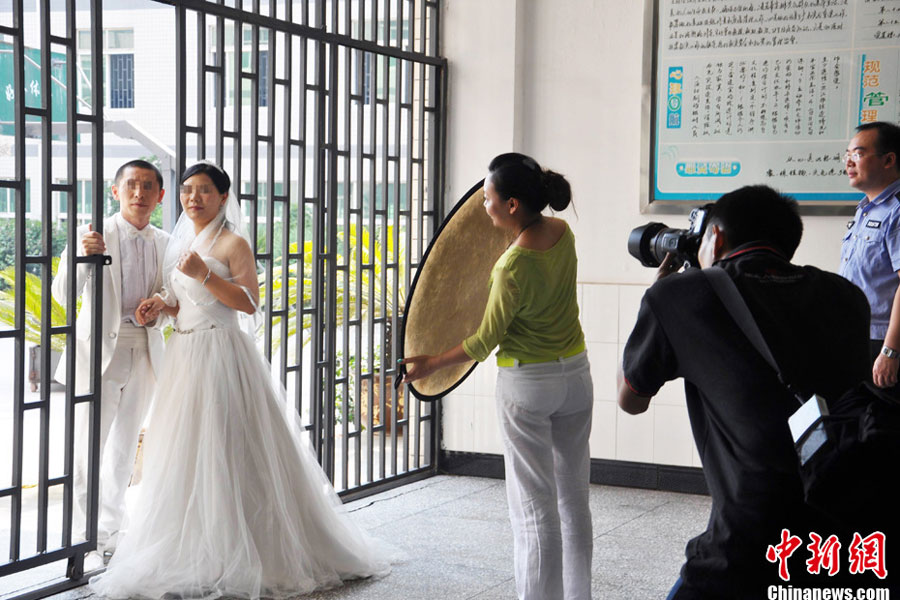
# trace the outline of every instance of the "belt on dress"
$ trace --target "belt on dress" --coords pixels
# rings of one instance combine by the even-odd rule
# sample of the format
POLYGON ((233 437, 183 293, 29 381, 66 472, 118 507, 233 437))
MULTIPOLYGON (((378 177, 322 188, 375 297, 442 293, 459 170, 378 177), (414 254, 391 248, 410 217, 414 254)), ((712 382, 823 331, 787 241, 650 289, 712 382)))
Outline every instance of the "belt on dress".
POLYGON ((580 344, 560 356, 554 358, 537 360, 522 360, 511 357, 502 357, 498 356, 496 360, 499 367, 512 367, 529 364, 536 364, 557 361, 575 356, 585 351, 585 345, 583 341, 580 344))
POLYGON ((195 328, 184 330, 175 328, 175 332, 181 334, 190 334, 195 332, 204 331, 208 331, 216 328, 215 324, 207 328, 195 328))

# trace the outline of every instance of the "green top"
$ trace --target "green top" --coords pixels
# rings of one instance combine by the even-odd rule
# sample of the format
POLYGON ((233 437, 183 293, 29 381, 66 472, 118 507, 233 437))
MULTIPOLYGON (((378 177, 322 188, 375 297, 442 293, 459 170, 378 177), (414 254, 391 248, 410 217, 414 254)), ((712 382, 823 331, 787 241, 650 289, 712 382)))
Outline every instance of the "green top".
POLYGON ((515 246, 509 247, 493 266, 490 282, 490 294, 481 325, 475 334, 463 340, 463 349, 469 357, 481 362, 487 359, 494 347, 499 346, 497 357, 517 359, 524 362, 542 362, 569 355, 585 342, 578 317, 579 311, 576 298, 576 280, 577 260, 573 233, 566 224, 566 230, 558 242, 548 250, 541 251, 515 246))

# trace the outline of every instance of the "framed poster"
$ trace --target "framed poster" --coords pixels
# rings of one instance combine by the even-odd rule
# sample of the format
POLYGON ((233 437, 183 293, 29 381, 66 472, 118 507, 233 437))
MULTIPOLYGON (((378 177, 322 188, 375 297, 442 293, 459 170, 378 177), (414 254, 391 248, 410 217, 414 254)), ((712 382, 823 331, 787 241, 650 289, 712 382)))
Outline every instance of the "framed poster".
POLYGON ((857 124, 874 121, 900 122, 900 0, 659 0, 655 2, 651 117, 650 204, 691 205, 717 199, 721 194, 745 185, 766 184, 794 197, 803 206, 854 206, 862 194, 849 187, 842 156, 857 124))

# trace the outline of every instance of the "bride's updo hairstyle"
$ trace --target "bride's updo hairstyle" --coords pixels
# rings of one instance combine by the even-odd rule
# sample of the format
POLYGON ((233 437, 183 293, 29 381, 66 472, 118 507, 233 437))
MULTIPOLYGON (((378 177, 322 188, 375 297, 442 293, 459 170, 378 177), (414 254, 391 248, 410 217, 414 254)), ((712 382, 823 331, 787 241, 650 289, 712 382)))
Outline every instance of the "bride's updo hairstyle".
POLYGON ((180 183, 184 183, 188 179, 193 176, 199 174, 205 174, 210 178, 219 193, 223 195, 229 192, 231 184, 230 178, 226 172, 212 162, 202 161, 187 168, 181 178, 180 183))
POLYGON ((489 176, 498 195, 504 201, 514 197, 520 201, 531 212, 540 213, 549 205, 552 210, 561 211, 568 207, 572 200, 570 184, 563 175, 547 169, 542 169, 534 159, 526 155, 518 153, 505 153, 494 158, 489 165, 489 176))

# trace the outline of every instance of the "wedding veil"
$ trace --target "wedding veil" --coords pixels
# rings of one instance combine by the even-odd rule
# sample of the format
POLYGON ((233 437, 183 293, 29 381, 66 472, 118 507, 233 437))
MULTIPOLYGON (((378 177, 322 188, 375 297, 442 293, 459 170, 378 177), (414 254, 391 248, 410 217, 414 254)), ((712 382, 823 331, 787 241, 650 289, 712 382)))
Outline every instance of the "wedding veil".
MULTIPOLYGON (((173 230, 163 259, 163 290, 159 296, 170 306, 174 306, 176 302, 172 286, 172 277, 177 268, 177 263, 185 252, 194 251, 202 257, 210 256, 217 241, 226 229, 241 237, 252 247, 251 242, 240 206, 235 194, 229 191, 227 199, 215 217, 199 233, 195 233, 193 222, 185 211, 181 213, 173 230)), ((220 183, 230 184, 230 179, 223 169, 209 161, 202 161, 184 172, 189 176, 194 168, 203 165, 196 173, 203 173, 214 179, 212 171, 217 172, 220 183)), ((248 297, 258 316, 260 308, 254 297, 246 287, 240 286, 248 297)), ((200 301, 188 296, 188 300, 199 306, 215 303, 215 298, 211 301, 200 301)))

